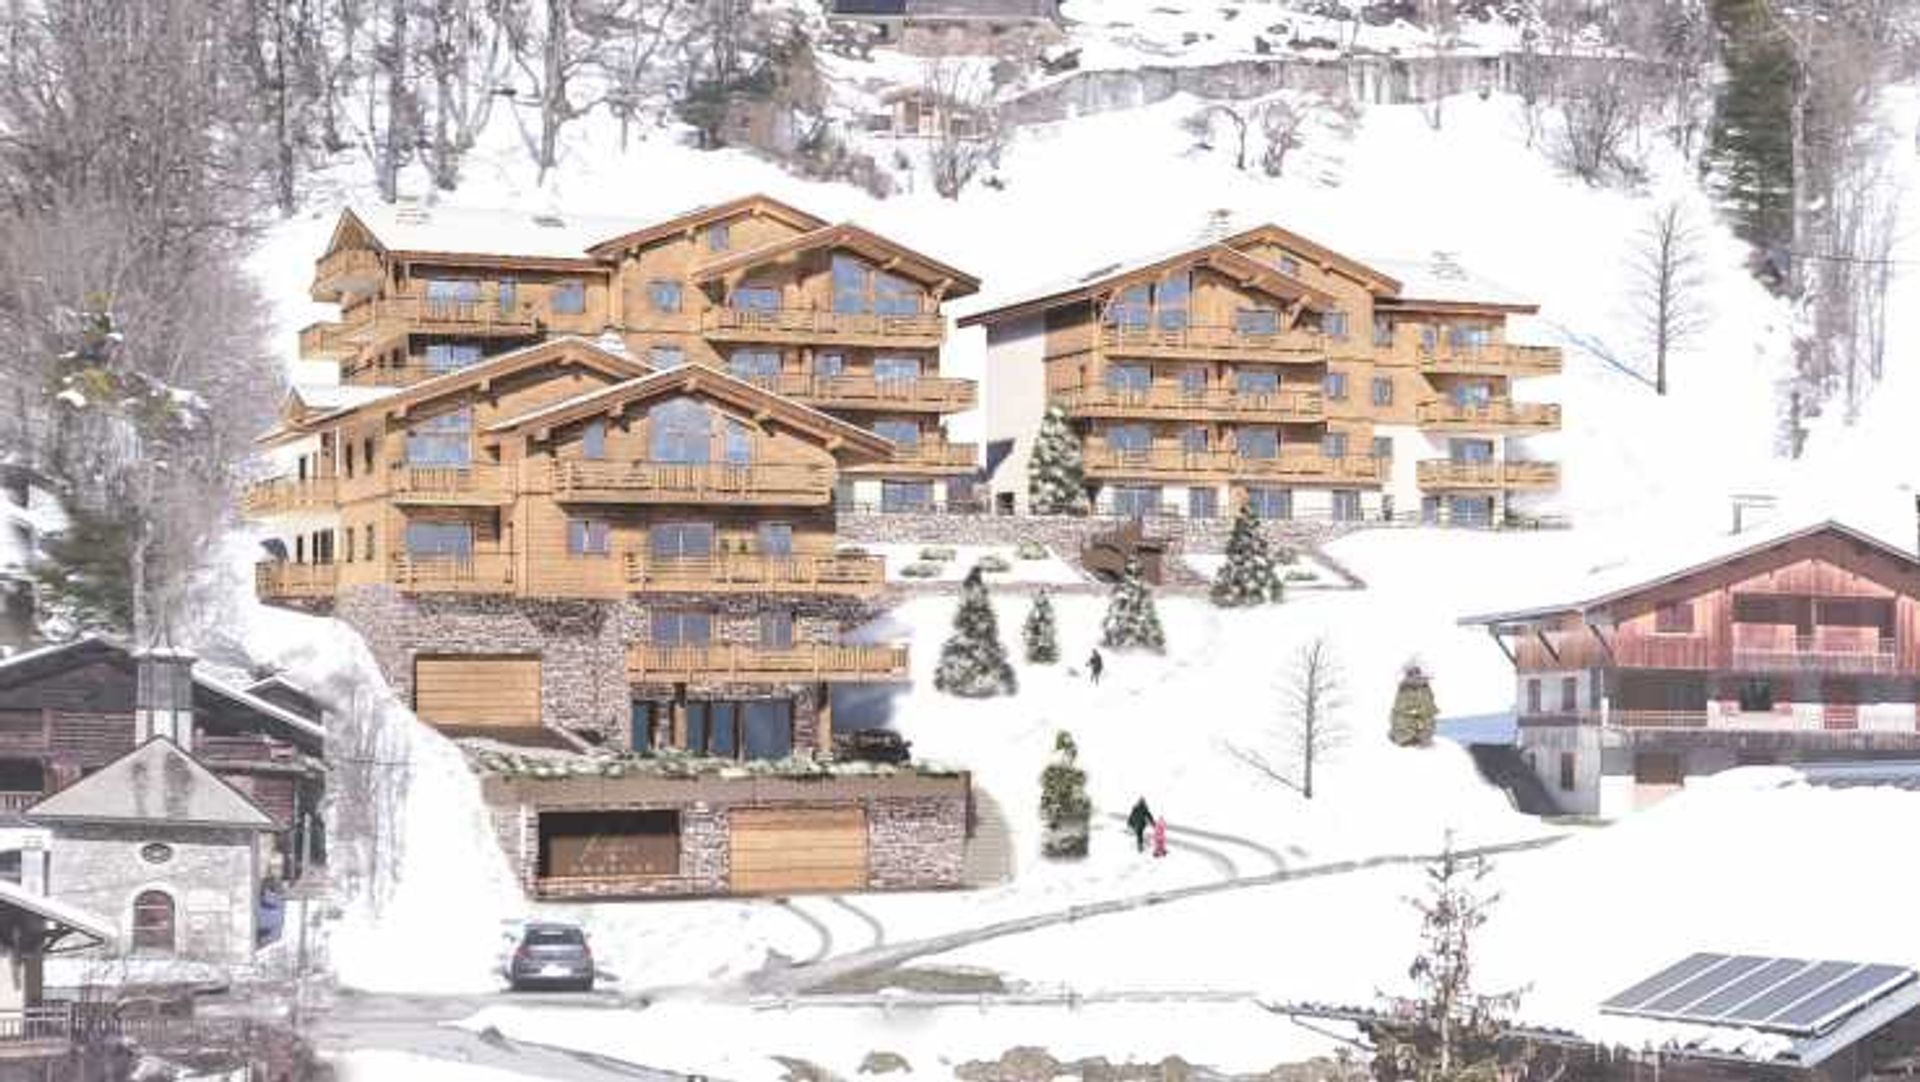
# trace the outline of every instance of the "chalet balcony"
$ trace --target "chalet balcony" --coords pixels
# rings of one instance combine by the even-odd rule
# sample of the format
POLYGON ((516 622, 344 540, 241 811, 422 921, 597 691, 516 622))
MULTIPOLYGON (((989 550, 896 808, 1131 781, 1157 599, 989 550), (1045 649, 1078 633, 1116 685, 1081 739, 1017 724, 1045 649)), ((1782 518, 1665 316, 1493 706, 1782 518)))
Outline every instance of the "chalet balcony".
POLYGON ((389 494, 396 504, 410 505, 481 506, 504 505, 512 500, 514 493, 510 471, 500 465, 488 463, 475 463, 463 466, 397 465, 390 471, 389 494))
POLYGON ((330 254, 317 261, 315 278, 310 291, 311 299, 320 302, 337 302, 348 296, 371 294, 379 289, 385 278, 385 270, 378 255, 368 249, 347 249, 330 254))
POLYGON ((356 347, 413 334, 522 337, 538 334, 542 324, 530 304, 502 307, 497 298, 485 297, 469 301, 429 299, 421 295, 403 295, 376 298, 343 310, 343 339, 356 347))
POLYGON ((29 791, 0 791, 0 815, 13 815, 21 813, 44 798, 46 794, 38 789, 29 791))
POLYGON ((568 460, 550 463, 550 482, 555 498, 562 502, 620 504, 723 504, 807 506, 825 505, 831 501, 835 472, 827 466, 797 463, 680 463, 568 460))
POLYGON ((1501 343, 1472 344, 1447 342, 1443 340, 1428 348, 1422 347, 1418 354, 1421 370, 1437 374, 1482 375, 1524 377, 1559 374, 1563 369, 1562 351, 1555 347, 1501 343))
POLYGON ((1853 733, 1920 741, 1914 703, 1882 703, 1871 704, 1815 703, 1781 704, 1774 710, 1741 711, 1736 704, 1710 704, 1705 710, 1619 709, 1608 711, 1604 723, 1612 729, 1640 732, 1674 730, 1696 733, 1760 734, 1775 733, 1853 733))
POLYGON ((301 478, 294 475, 261 480, 248 485, 242 490, 241 507, 243 514, 257 518, 291 514, 327 512, 335 509, 338 491, 335 478, 331 476, 301 478))
POLYGON ((845 472, 852 474, 875 475, 930 474, 970 474, 979 466, 979 446, 973 443, 951 443, 943 441, 922 441, 914 444, 896 444, 894 456, 883 462, 845 467, 845 472))
POLYGON ((410 363, 403 365, 362 365, 343 372, 342 382, 354 386, 395 387, 411 386, 424 380, 459 370, 459 368, 410 363))
POLYGON ((358 345, 347 337, 345 323, 336 321, 323 321, 311 324, 301 329, 298 338, 299 352, 302 358, 313 360, 337 360, 352 356, 358 349, 358 345))
POLYGON ((655 558, 644 552, 629 552, 624 560, 627 586, 634 593, 698 592, 703 593, 803 593, 866 597, 879 593, 885 586, 883 557, 846 554, 779 556, 752 554, 723 555, 701 558, 655 558))
POLYGON ((1558 463, 1510 460, 1478 462, 1440 459, 1420 461, 1417 465, 1417 483, 1423 489, 1446 490, 1477 489, 1553 489, 1559 486, 1560 469, 1558 463))
POLYGON ((311 564, 269 560, 256 563, 255 574, 256 596, 263 601, 312 600, 333 598, 337 583, 337 566, 333 564, 311 564))
POLYGON ((484 551, 464 554, 424 555, 402 554, 390 560, 390 583, 405 593, 497 594, 513 592, 516 580, 514 555, 509 552, 484 551))
POLYGON ((1390 461, 1369 455, 1330 456, 1311 453, 1284 453, 1278 456, 1263 458, 1232 455, 1227 458, 1227 471, 1238 479, 1272 479, 1327 483, 1379 484, 1384 478, 1390 461))
POLYGON ((755 683, 831 682, 897 683, 908 680, 908 650, 906 646, 814 644, 777 648, 732 644, 684 646, 634 645, 628 655, 628 675, 632 681, 651 683, 725 681, 755 683))
POLYGON ((716 341, 757 342, 803 345, 811 344, 934 349, 943 344, 945 333, 945 318, 937 313, 886 315, 867 313, 845 313, 813 309, 787 308, 764 310, 717 307, 701 313, 700 333, 716 341))
POLYGON ((1791 634, 1792 629, 1758 628, 1736 624, 1734 628, 1733 668, 1749 672, 1830 674, 1835 675, 1895 675, 1902 672, 1894 638, 1878 636, 1873 628, 1821 628, 1812 635, 1791 634), (1787 633, 1757 634, 1762 631, 1787 633))
POLYGON ((1316 363, 1324 361, 1327 348, 1326 336, 1315 331, 1281 330, 1261 334, 1230 325, 1201 325, 1172 328, 1155 325, 1129 326, 1105 324, 1099 330, 1099 345, 1108 356, 1204 360, 1228 357, 1244 360, 1290 363, 1316 363))
POLYGON ((1525 403, 1502 399, 1478 404, 1442 400, 1420 404, 1418 411, 1418 422, 1423 427, 1445 431, 1479 432, 1484 431, 1552 431, 1560 428, 1561 410, 1558 404, 1525 403))
POLYGON ((1076 418, 1123 418, 1146 417, 1174 420, 1211 420, 1216 419, 1261 420, 1276 422, 1317 422, 1325 419, 1324 394, 1316 387, 1285 388, 1271 393, 1243 393, 1231 388, 1214 388, 1192 391, 1173 385, 1157 385, 1142 391, 1112 387, 1068 387, 1053 391, 1050 396, 1076 418))
POLYGON ((977 384, 971 380, 940 377, 880 378, 870 374, 850 374, 831 376, 802 373, 783 373, 775 376, 749 378, 748 382, 816 407, 832 409, 882 409, 890 411, 927 411, 945 413, 970 409, 977 405, 977 384))
POLYGON ((1083 457, 1086 473, 1096 479, 1170 479, 1223 480, 1229 478, 1301 482, 1370 484, 1379 483, 1385 475, 1387 460, 1366 456, 1329 456, 1308 452, 1284 452, 1276 457, 1247 457, 1224 451, 1190 451, 1177 447, 1157 447, 1142 451, 1122 451, 1107 447, 1087 447, 1083 457))

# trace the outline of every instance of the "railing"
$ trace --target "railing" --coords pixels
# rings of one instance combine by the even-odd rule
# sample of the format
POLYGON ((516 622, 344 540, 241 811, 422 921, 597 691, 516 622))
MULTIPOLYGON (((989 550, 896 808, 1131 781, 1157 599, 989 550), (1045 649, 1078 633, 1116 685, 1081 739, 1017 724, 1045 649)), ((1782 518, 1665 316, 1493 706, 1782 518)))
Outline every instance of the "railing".
POLYGON ((45 795, 42 791, 0 791, 0 813, 16 813, 21 812, 43 799, 45 795))
POLYGON ((863 680, 894 682, 908 678, 908 650, 906 646, 870 645, 801 644, 786 648, 767 648, 741 645, 659 646, 642 644, 630 649, 628 661, 630 678, 653 681, 685 681, 718 678, 746 681, 863 680))
POLYGON ((337 582, 337 565, 328 563, 314 564, 267 560, 256 564, 255 578, 256 596, 262 599, 298 599, 324 598, 333 596, 337 582))
POLYGON ((802 373, 782 373, 772 376, 743 377, 746 381, 777 393, 815 404, 844 408, 919 408, 953 411, 968 409, 977 404, 977 389, 975 381, 941 377, 884 378, 869 374, 825 375, 802 373))
POLYGON ((486 593, 511 592, 515 581, 514 557, 512 553, 482 552, 462 555, 399 555, 390 560, 391 580, 394 586, 405 592, 486 593))
POLYGON ((1242 353, 1252 355, 1287 355, 1288 359, 1317 360, 1326 352, 1326 337, 1317 331, 1277 330, 1271 333, 1253 333, 1231 325, 1196 325, 1174 328, 1156 325, 1128 326, 1105 324, 1100 329, 1100 346, 1109 353, 1128 354, 1194 354, 1242 353))
POLYGON ((1291 478, 1334 481, 1377 482, 1384 476, 1389 460, 1367 455, 1328 456, 1311 452, 1286 452, 1270 457, 1251 457, 1225 451, 1190 451, 1175 447, 1157 447, 1143 451, 1123 451, 1097 446, 1085 450, 1083 462, 1089 471, 1125 476, 1160 473, 1177 474, 1209 474, 1267 478, 1291 478))
POLYGON ((347 324, 337 321, 324 321, 311 324, 301 329, 298 336, 299 355, 308 358, 329 358, 350 355, 357 347, 346 338, 347 324))
POLYGON ((1563 368, 1562 352, 1554 347, 1500 343, 1470 344, 1452 343, 1442 340, 1429 349, 1423 346, 1418 353, 1421 366, 1438 371, 1523 376, 1558 374, 1563 368))
POLYGON ((1733 664, 1735 668, 1752 671, 1778 671, 1865 675, 1891 675, 1900 671, 1895 639, 1885 637, 1849 644, 1834 637, 1820 636, 1744 636, 1740 625, 1735 625, 1733 664))
POLYGON ((976 443, 952 443, 941 441, 923 441, 915 444, 896 444, 894 455, 884 463, 874 464, 869 469, 883 469, 887 466, 906 465, 943 468, 973 468, 979 463, 979 449, 976 443))
POLYGON ((430 366, 423 363, 409 363, 402 365, 389 365, 369 364, 356 367, 343 373, 343 381, 349 385, 362 386, 397 387, 410 386, 430 378, 458 371, 465 366, 430 366))
POLYGON ((1507 428, 1557 429, 1560 425, 1561 412, 1559 404, 1520 403, 1507 400, 1495 400, 1480 404, 1439 401, 1420 404, 1418 411, 1419 424, 1471 429, 1494 427, 1507 428))
POLYGON ((474 463, 464 466, 396 465, 390 473, 390 494, 397 501, 412 503, 501 503, 511 497, 510 471, 500 465, 489 463, 474 463))
POLYGON ((771 556, 748 554, 685 558, 655 558, 644 552, 629 552, 625 562, 626 581, 634 591, 789 590, 867 594, 884 586, 884 559, 878 556, 830 555, 771 556))
POLYGON ((1274 457, 1263 458, 1232 455, 1227 457, 1227 471, 1237 476, 1264 478, 1295 478, 1348 481, 1371 483, 1382 480, 1390 460, 1368 455, 1329 456, 1310 453, 1285 453, 1274 457))
POLYGON ((241 504, 243 513, 252 516, 267 516, 303 511, 332 510, 336 504, 337 488, 334 476, 309 477, 283 476, 255 482, 246 486, 242 493, 241 504))
POLYGON ((335 299, 344 291, 368 292, 377 287, 384 277, 385 272, 378 254, 366 249, 346 249, 328 255, 317 261, 315 278, 311 292, 313 299, 323 301, 335 299))
POLYGON ((0 1011, 0 1043, 27 1042, 66 1042, 72 1040, 74 1019, 71 1005, 61 1004, 0 1011))
POLYGON ((1176 385, 1156 385, 1141 391, 1107 386, 1060 388, 1049 393, 1051 398, 1073 414, 1091 414, 1196 416, 1221 414, 1269 417, 1280 420, 1314 421, 1325 417, 1324 394, 1317 388, 1285 388, 1272 392, 1243 392, 1229 388, 1183 389, 1176 385))
POLYGON ((551 482, 556 499, 577 501, 631 503, 730 502, 823 504, 832 500, 833 470, 821 465, 778 463, 708 463, 694 464, 566 460, 552 463, 551 482))
POLYGON ((1420 461, 1417 465, 1417 481, 1420 486, 1434 488, 1556 488, 1559 480, 1559 466, 1555 463, 1523 461, 1459 461, 1441 459, 1420 461))
POLYGON ((416 328, 447 333, 524 335, 536 332, 540 321, 531 304, 522 302, 504 309, 495 295, 467 301, 429 299, 421 295, 404 294, 372 299, 345 309, 342 313, 344 328, 341 333, 349 342, 370 340, 416 328))
POLYGON ((944 336, 944 317, 933 313, 890 315, 863 313, 844 313, 812 309, 784 308, 769 311, 720 307, 706 310, 701 317, 701 329, 704 334, 748 338, 766 337, 777 339, 871 339, 887 341, 917 340, 936 345, 944 336))
POLYGON ((257 738, 198 735, 194 740, 193 754, 203 761, 221 763, 262 763, 292 761, 297 755, 290 745, 277 745, 257 738))

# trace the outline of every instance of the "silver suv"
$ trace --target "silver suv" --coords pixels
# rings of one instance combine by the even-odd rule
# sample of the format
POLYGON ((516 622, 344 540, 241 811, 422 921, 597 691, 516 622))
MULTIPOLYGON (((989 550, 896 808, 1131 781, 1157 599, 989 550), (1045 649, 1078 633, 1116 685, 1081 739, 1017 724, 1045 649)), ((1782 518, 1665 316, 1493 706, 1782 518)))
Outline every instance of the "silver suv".
POLYGON ((595 962, 584 931, 576 925, 553 922, 536 922, 525 925, 508 962, 508 977, 513 990, 541 987, 592 991, 595 979, 595 962))

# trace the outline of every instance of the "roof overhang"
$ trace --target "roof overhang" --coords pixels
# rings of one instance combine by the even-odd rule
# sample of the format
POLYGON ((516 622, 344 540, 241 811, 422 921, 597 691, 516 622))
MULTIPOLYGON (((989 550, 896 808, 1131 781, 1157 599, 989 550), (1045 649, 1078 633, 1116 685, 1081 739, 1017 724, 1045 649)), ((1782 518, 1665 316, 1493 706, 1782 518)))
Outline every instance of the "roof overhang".
POLYGON ((1301 303, 1312 309, 1336 308, 1338 299, 1224 244, 1211 242, 1172 255, 1095 277, 1065 289, 1057 290, 960 318, 959 327, 987 325, 1041 313, 1069 304, 1088 300, 1143 281, 1151 281, 1183 266, 1206 266, 1229 276, 1244 288, 1249 286, 1279 300, 1301 303))
POLYGON ((1408 297, 1390 296, 1378 298, 1375 303, 1378 310, 1389 312, 1412 312, 1442 315, 1535 315, 1539 309, 1538 304, 1518 302, 1475 301, 1449 299, 1428 299, 1408 297))
POLYGON ((721 203, 692 210, 647 227, 626 233, 592 245, 588 250, 589 255, 603 260, 617 257, 621 254, 682 233, 690 233, 710 224, 742 214, 771 217, 782 221, 804 233, 827 226, 826 221, 763 194, 755 193, 721 203))
POLYGON ((1360 283, 1376 294, 1389 295, 1397 294, 1403 286, 1399 280, 1366 264, 1337 252, 1276 224, 1269 223, 1256 226, 1224 238, 1221 243, 1232 248, 1263 241, 1280 245, 1309 258, 1327 272, 1338 272, 1360 283))
POLYGON ((881 263, 880 270, 896 273, 932 287, 943 297, 962 297, 978 292, 979 281, 966 273, 850 222, 843 222, 802 233, 757 247, 730 254, 694 267, 690 274, 695 281, 705 282, 748 270, 786 255, 825 248, 840 248, 856 252, 881 263))

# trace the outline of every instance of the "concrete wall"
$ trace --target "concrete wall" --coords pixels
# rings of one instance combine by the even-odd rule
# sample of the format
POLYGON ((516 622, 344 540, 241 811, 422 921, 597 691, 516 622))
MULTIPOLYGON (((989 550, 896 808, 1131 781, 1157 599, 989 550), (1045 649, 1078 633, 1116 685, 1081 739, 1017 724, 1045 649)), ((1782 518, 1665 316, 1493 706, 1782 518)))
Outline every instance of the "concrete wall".
POLYGON ((53 829, 48 880, 48 895, 114 922, 117 952, 131 953, 134 898, 147 890, 162 890, 175 901, 176 957, 221 964, 240 964, 250 961, 254 952, 258 871, 255 831, 135 825, 64 825, 53 829), (172 847, 171 859, 153 864, 142 856, 142 847, 158 842, 172 847))
POLYGON ((1028 455, 1046 408, 1044 357, 1046 344, 1044 316, 1037 315, 995 324, 987 329, 987 357, 983 385, 987 446, 982 449, 992 467, 988 480, 989 504, 998 508, 998 493, 1012 493, 1018 513, 1027 512, 1028 455), (1013 449, 997 463, 992 462, 996 444, 1009 440, 1013 449))

